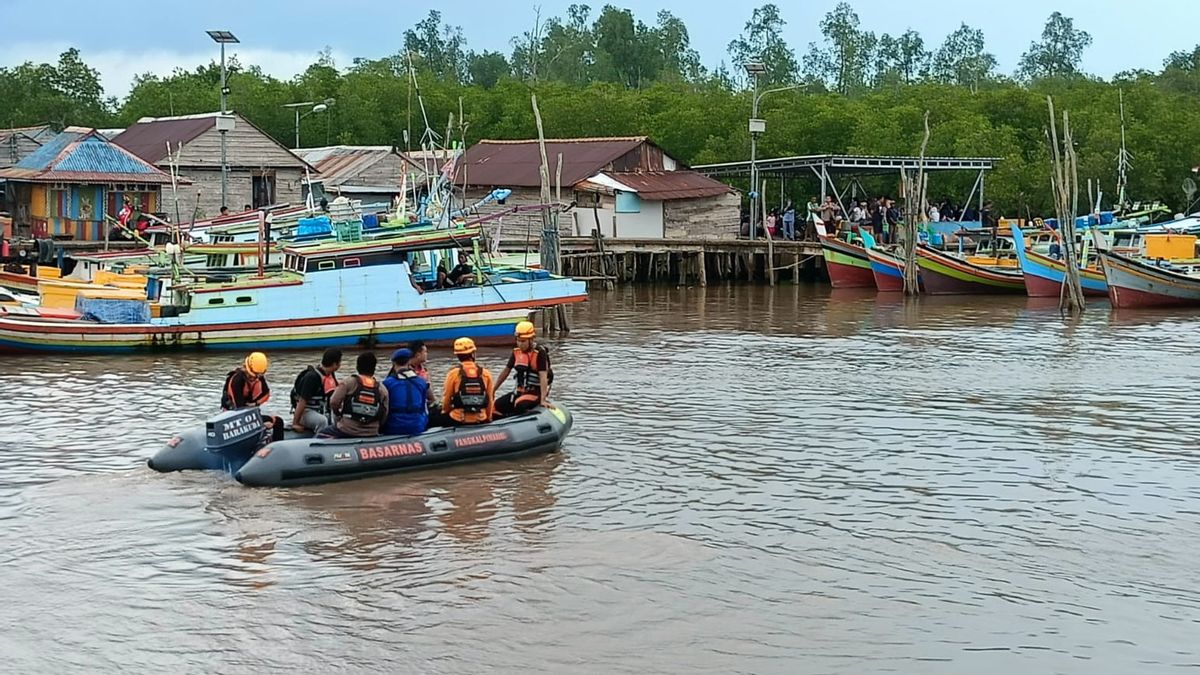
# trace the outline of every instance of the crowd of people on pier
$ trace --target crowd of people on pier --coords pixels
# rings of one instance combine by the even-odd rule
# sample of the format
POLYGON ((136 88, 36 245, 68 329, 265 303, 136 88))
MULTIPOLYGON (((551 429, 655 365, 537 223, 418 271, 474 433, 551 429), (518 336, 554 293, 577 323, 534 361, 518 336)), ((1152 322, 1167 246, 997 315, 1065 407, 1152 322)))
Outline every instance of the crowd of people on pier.
MULTIPOLYGON (((884 244, 893 239, 905 215, 895 200, 885 195, 851 201, 847 211, 832 194, 822 200, 815 196, 810 199, 801 212, 790 199, 783 207, 769 209, 763 215, 756 231, 756 236, 792 241, 817 240, 818 225, 823 225, 826 233, 832 235, 839 234, 845 229, 867 229, 884 244)), ((995 217, 992 202, 985 202, 980 210, 972 206, 961 207, 948 197, 936 203, 931 203, 922 215, 922 222, 980 222, 985 227, 994 225, 995 217)), ((743 213, 740 235, 744 237, 750 234, 750 218, 748 213, 743 213)))
MULTIPOLYGON (((472 338, 460 337, 452 343, 456 362, 445 375, 440 400, 436 398, 427 368, 428 348, 422 341, 414 341, 390 354, 391 368, 383 379, 378 378, 378 358, 372 351, 357 355, 353 374, 339 380, 337 374, 342 367, 343 351, 335 348, 326 349, 319 363, 307 367, 296 376, 291 392, 291 430, 324 438, 354 438, 384 435, 418 435, 433 427, 478 425, 547 405, 553 376, 548 350, 536 342, 536 328, 530 320, 517 323, 514 334, 516 344, 498 377, 477 361, 477 348, 472 338), (512 375, 516 388, 498 398, 495 393, 512 375)), ((270 364, 264 352, 254 352, 226 376, 221 401, 223 411, 264 406, 271 398, 266 376, 270 364)), ((272 441, 284 438, 285 423, 280 417, 263 415, 272 441)))

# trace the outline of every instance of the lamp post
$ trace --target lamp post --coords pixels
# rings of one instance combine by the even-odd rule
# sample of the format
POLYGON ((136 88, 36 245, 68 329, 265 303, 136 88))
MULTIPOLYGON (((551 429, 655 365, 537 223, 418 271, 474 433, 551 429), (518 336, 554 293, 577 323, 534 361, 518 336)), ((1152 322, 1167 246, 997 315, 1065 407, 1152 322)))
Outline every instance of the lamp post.
MULTIPOLYGON (((225 54, 225 45, 239 43, 239 39, 230 32, 223 30, 211 30, 206 32, 212 40, 220 44, 220 62, 221 72, 220 95, 220 119, 223 120, 227 111, 227 95, 229 91, 227 84, 227 78, 225 54)), ((226 125, 220 123, 218 127, 220 134, 221 171, 221 206, 227 206, 227 185, 228 179, 226 125)))
POLYGON ((312 114, 324 112, 335 103, 335 98, 328 98, 320 103, 315 103, 311 101, 287 104, 282 107, 293 109, 295 113, 295 134, 294 149, 300 148, 300 123, 302 119, 312 114), (301 109, 312 105, 312 109, 301 114, 301 109))
POLYGON ((759 118, 758 108, 760 100, 768 94, 802 88, 803 84, 796 84, 778 87, 758 92, 759 77, 766 72, 765 64, 759 62, 747 62, 744 66, 747 73, 753 79, 753 88, 752 109, 748 127, 751 137, 750 178, 751 176, 750 207, 750 238, 755 240, 756 232, 756 206, 759 197, 758 190, 760 188, 756 160, 757 141, 759 136, 765 132, 765 120, 759 118))
POLYGON ((758 137, 765 129, 765 122, 758 118, 758 94, 759 76, 766 72, 765 65, 757 61, 744 63, 744 69, 753 81, 752 110, 749 122, 749 130, 751 137, 749 210, 749 236, 752 241, 756 238, 756 207, 758 185, 757 180, 756 153, 756 146, 758 137))

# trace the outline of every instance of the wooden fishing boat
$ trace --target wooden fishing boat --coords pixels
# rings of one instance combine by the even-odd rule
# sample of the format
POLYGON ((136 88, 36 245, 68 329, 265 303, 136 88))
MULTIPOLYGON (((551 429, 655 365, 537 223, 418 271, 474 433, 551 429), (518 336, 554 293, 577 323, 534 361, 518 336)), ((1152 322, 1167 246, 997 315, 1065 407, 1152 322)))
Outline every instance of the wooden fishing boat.
MULTIPOLYGON (((163 277, 156 299, 133 302, 125 300, 98 301, 81 310, 87 318, 73 320, 21 315, 0 317, 0 351, 20 352, 58 351, 100 353, 160 349, 269 349, 392 344, 417 339, 435 342, 465 337, 508 340, 516 323, 527 318, 533 309, 586 300, 585 283, 536 270, 515 268, 480 270, 478 285, 418 292, 405 277, 401 254, 424 254, 470 243, 481 234, 478 227, 451 229, 386 242, 334 243, 283 249, 284 269, 280 273, 236 275, 228 279, 184 280, 163 277), (89 307, 114 310, 107 317, 89 307)), ((417 281, 431 281, 433 265, 417 281)))
POLYGON ((954 294, 982 294, 1025 293, 1024 277, 1018 265, 998 265, 982 264, 980 256, 962 257, 921 244, 917 249, 917 262, 920 269, 921 281, 925 291, 933 295, 954 294))
POLYGON ((874 288, 876 284, 866 250, 860 243, 853 243, 832 235, 827 235, 823 225, 817 225, 818 236, 831 285, 835 288, 874 288))
POLYGON ((881 292, 904 292, 904 273, 905 263, 903 259, 903 250, 899 245, 880 246, 869 232, 862 231, 861 235, 871 268, 877 290, 881 292))
POLYGON ((1141 238, 1140 258, 1108 249, 1098 232, 1094 232, 1093 237, 1105 276, 1110 300, 1114 308, 1122 309, 1168 307, 1200 306, 1200 259, 1195 258, 1196 235, 1174 233, 1148 234, 1141 238))
POLYGON ((1179 266, 1172 263, 1159 263, 1137 259, 1107 251, 1100 251, 1099 255, 1107 282, 1109 298, 1114 308, 1139 308, 1200 306, 1200 265, 1179 266))
MULTIPOLYGON (((1031 297, 1060 297, 1063 280, 1066 275, 1066 265, 1064 261, 1050 255, 1046 249, 1047 245, 1039 246, 1036 238, 1031 240, 1019 225, 1012 225, 1012 232, 1016 253, 1024 279, 1027 294, 1031 297)), ((1088 251, 1082 251, 1081 260, 1093 259, 1093 263, 1080 268, 1080 283, 1085 296, 1102 297, 1107 296, 1108 290, 1103 271, 1088 251)), ((1047 235, 1041 238, 1049 239, 1054 237, 1054 232, 1046 231, 1047 235)))

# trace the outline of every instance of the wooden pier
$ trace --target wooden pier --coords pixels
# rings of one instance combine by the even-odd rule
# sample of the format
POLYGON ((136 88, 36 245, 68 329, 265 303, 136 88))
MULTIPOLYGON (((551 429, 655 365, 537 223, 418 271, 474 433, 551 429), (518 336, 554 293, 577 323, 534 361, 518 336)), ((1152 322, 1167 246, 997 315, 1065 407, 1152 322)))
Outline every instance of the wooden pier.
MULTIPOLYGON (((560 239, 562 266, 561 274, 583 280, 602 282, 606 285, 637 281, 665 281, 684 285, 693 284, 705 286, 711 281, 720 282, 733 280, 764 281, 774 286, 783 275, 794 281, 813 275, 823 264, 820 246, 815 240, 798 242, 739 239, 644 239, 580 237, 565 237, 560 239)), ((524 251, 525 241, 513 239, 501 241, 501 251, 524 251)))

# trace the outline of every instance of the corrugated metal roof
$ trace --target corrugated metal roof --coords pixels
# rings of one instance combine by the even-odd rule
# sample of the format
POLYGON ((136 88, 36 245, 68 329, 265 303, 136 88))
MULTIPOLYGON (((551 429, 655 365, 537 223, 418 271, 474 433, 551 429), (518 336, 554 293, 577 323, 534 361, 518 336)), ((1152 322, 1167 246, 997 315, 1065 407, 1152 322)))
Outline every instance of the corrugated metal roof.
MULTIPOLYGON (((470 185, 482 186, 532 187, 541 186, 540 171, 541 159, 538 140, 507 141, 484 140, 471 147, 458 162, 456 170, 456 183, 466 179, 470 185)), ((551 139, 545 141, 547 157, 551 167, 551 179, 553 183, 558 153, 563 155, 561 181, 563 185, 573 185, 597 173, 612 162, 647 142, 647 137, 616 137, 611 138, 551 139)))
POLYGON ((5 129, 0 129, 0 143, 8 142, 13 136, 24 136, 35 142, 41 143, 45 140, 54 136, 54 132, 51 129, 50 125, 45 124, 38 125, 5 129))
MULTIPOLYGON (((112 140, 141 158, 153 164, 159 164, 167 155, 167 147, 168 141, 173 148, 189 143, 214 126, 220 113, 214 112, 185 116, 162 118, 142 118, 112 140)), ((283 166, 305 168, 316 171, 312 166, 244 116, 231 111, 225 114, 235 117, 238 125, 248 125, 295 159, 295 165, 290 162, 283 166)))
POLYGON ((70 144, 78 140, 82 133, 72 129, 63 132, 52 138, 35 151, 16 164, 11 168, 18 169, 44 170, 48 168, 70 144))
MULTIPOLYGON (((391 146, 354 146, 341 145, 317 148, 299 149, 294 151, 299 157, 313 166, 320 173, 319 180, 328 188, 347 186, 352 183, 361 187, 355 180, 362 173, 382 161, 393 155, 399 158, 405 167, 411 181, 424 179, 425 171, 391 146)), ((398 191, 402 176, 397 175, 394 190, 398 191)))
POLYGON ((36 182, 70 182, 74 183, 115 182, 170 183, 170 176, 101 136, 95 130, 70 127, 13 167, 0 171, 0 177, 36 182))
POLYGON ((710 197, 733 193, 734 189, 725 184, 690 170, 656 172, 605 172, 577 185, 577 189, 592 191, 611 192, 613 182, 627 187, 643 199, 661 201, 710 197))
POLYGON ((111 140, 151 164, 157 163, 166 157, 168 141, 173 147, 190 142, 215 125, 216 113, 203 116, 190 116, 177 118, 141 119, 111 140))

